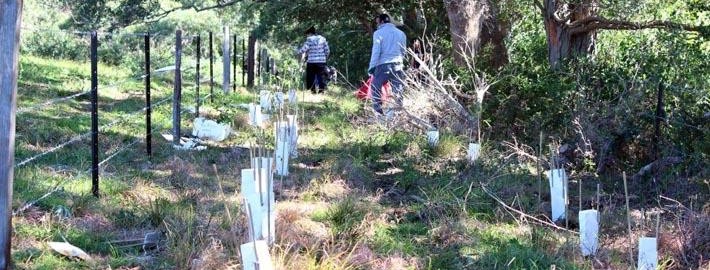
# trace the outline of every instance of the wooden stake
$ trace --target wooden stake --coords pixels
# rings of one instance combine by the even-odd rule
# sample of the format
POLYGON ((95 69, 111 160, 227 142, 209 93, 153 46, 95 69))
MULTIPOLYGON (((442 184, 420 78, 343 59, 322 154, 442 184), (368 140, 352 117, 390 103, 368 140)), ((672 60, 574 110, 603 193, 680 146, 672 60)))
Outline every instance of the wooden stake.
POLYGON ((660 229, 660 218, 662 211, 659 210, 658 215, 657 213, 656 224, 656 239, 659 239, 660 229))
POLYGON ((22 14, 22 1, 11 0, 0 3, 0 52, 0 180, 0 219, 0 254, 0 269, 11 269, 12 265, 11 245, 12 235, 12 211, 14 171, 16 116, 17 82, 18 72, 20 29, 22 14))
POLYGON ((579 182, 578 180, 579 192, 579 196, 578 200, 579 202, 579 206, 578 211, 582 211, 582 188, 583 180, 580 176, 579 182))
POLYGON ((597 183, 596 196, 596 210, 599 211, 600 211, 600 185, 601 184, 597 183))
POLYGON ((538 175, 538 193, 537 200, 538 200, 537 204, 540 205, 541 203, 542 183, 542 167, 540 163, 541 161, 543 149, 543 133, 544 132, 540 131, 539 141, 538 156, 536 163, 538 175))
MULTIPOLYGON (((625 195, 626 206, 627 218, 627 225, 629 237, 629 241, 633 241, 632 235, 631 224, 630 210, 629 203, 628 189, 627 184, 626 174, 624 171, 622 174, 624 187, 625 195)), ((633 242, 629 243, 629 263, 633 263, 633 248, 631 244, 633 242)))

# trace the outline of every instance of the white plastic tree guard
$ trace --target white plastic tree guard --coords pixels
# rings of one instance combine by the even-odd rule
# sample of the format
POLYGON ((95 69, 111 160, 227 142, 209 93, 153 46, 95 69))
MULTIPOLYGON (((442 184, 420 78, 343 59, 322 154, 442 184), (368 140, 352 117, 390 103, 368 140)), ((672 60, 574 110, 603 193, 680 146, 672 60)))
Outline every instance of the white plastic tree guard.
POLYGON ((262 90, 261 92, 260 90, 259 97, 260 105, 263 109, 268 111, 271 110, 271 93, 270 91, 262 90))
POLYGON ((467 154, 468 159, 470 162, 474 162, 475 161, 479 158, 480 154, 481 146, 479 143, 469 143, 467 154))
POLYGON ((248 195, 256 195, 260 197, 254 203, 264 204, 267 202, 266 198, 266 194, 269 189, 269 182, 267 169, 264 168, 255 170, 256 169, 242 169, 241 174, 241 192, 245 198, 248 198, 248 195))
MULTIPOLYGON (((252 158, 252 174, 254 169, 262 173, 258 176, 260 180, 266 184, 262 184, 267 190, 273 194, 273 176, 275 163, 274 158, 261 157, 252 158)), ((266 203, 266 200, 262 200, 262 204, 266 203)))
POLYGON ((289 154, 291 148, 290 144, 289 133, 289 123, 285 121, 275 122, 275 127, 276 147, 275 151, 276 173, 281 176, 288 176, 289 172, 288 171, 289 154))
POLYGON ((280 108, 284 103, 285 99, 284 93, 282 92, 276 92, 274 96, 274 105, 276 108, 280 108))
POLYGON ((266 205, 261 205, 261 198, 268 198, 267 192, 261 194, 255 193, 242 193, 246 200, 246 203, 245 207, 248 207, 251 213, 248 215, 249 225, 253 230, 252 240, 266 240, 269 233, 268 222, 268 212, 266 209, 266 205))
POLYGON ((261 106, 256 104, 251 103, 253 104, 249 104, 249 124, 253 126, 260 126, 263 121, 263 119, 261 111, 261 106))
POLYGON ((269 176, 269 170, 264 168, 257 169, 260 173, 255 175, 255 169, 242 169, 242 194, 246 200, 246 207, 248 207, 248 213, 250 225, 255 235, 253 235, 254 239, 266 239, 272 244, 275 239, 275 222, 276 218, 275 205, 275 196, 273 190, 273 178, 269 176))
POLYGON ((439 139, 439 131, 437 130, 431 130, 427 132, 427 136, 429 145, 433 147, 437 145, 438 145, 439 139))
POLYGON ((289 154, 290 144, 288 140, 277 140, 277 146, 275 155, 276 157, 276 174, 282 176, 289 176, 289 154))
POLYGON ((297 93, 295 89, 292 89, 288 90, 288 95, 289 103, 294 106, 297 104, 297 93))
POLYGON ((220 124, 212 120, 208 120, 201 117, 199 117, 194 120, 193 124, 193 128, 192 135, 197 137, 201 139, 206 139, 216 141, 223 141, 228 137, 231 132, 231 127, 227 124, 220 124))
POLYGON ((288 135, 290 146, 290 156, 294 157, 294 158, 298 156, 297 146, 298 138, 298 128, 297 115, 287 115, 288 129, 288 135))
POLYGON ((260 113, 260 121, 258 125, 263 128, 267 126, 272 115, 261 112, 263 113, 260 113))
POLYGON ((598 210, 585 210, 579 212, 580 247, 582 252, 583 256, 595 255, 597 251, 598 247, 599 215, 598 210))
POLYGON ((658 264, 657 243, 657 239, 654 237, 641 237, 639 240, 639 248, 637 269, 642 270, 653 270, 657 269, 658 264))
POLYGON ((567 201, 568 181, 567 176, 564 169, 555 169, 547 172, 550 187, 551 205, 551 218, 553 222, 555 222, 562 218, 566 217, 565 212, 567 201))
POLYGON ((271 257, 270 257, 268 245, 265 241, 253 241, 241 245, 240 249, 242 260, 243 268, 241 269, 248 270, 272 270, 274 269, 271 257))

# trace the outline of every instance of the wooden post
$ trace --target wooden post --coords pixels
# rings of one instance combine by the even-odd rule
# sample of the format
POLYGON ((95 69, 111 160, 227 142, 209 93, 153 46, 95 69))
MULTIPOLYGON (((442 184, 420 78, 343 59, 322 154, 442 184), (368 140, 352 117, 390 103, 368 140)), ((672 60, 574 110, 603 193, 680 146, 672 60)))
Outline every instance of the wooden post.
POLYGON ((246 84, 245 78, 247 66, 246 65, 246 46, 245 42, 246 42, 243 38, 242 41, 242 73, 241 71, 242 77, 242 85, 243 87, 247 85, 246 84))
POLYGON ((200 69, 201 47, 201 37, 198 35, 196 38, 196 45, 197 49, 196 54, 196 103, 195 118, 199 117, 200 99, 200 69))
POLYGON ((145 73, 145 93, 146 115, 146 151, 148 156, 152 156, 152 138, 151 115, 152 111, 151 104, 151 86, 150 88, 151 81, 150 58, 150 34, 146 33, 144 37, 144 51, 145 73))
POLYGON ((271 60, 267 50, 266 52, 265 50, 264 58, 265 56, 264 66, 263 64, 264 76, 264 80, 267 84, 270 83, 270 68, 269 70, 271 60))
MULTIPOLYGON (((664 107, 663 103, 664 89, 663 83, 659 82, 657 94, 657 100, 654 125, 654 136, 652 145, 653 149, 652 153, 653 155, 653 161, 658 161, 661 155, 659 153, 660 151, 659 144, 661 136, 661 122, 664 118, 664 107)), ((658 188, 659 170, 655 168, 654 173, 653 183, 655 187, 656 191, 656 197, 660 195, 658 188)), ((656 167, 660 169, 660 166, 656 167)))
POLYGON ((17 82, 18 74, 19 44, 22 4, 23 0, 1 0, 0 5, 0 49, 0 193, 0 215, 2 219, 0 225, 0 270, 12 269, 11 259, 12 205, 14 167, 15 123, 17 82))
POLYGON ((96 31, 92 31, 91 34, 90 50, 91 68, 91 144, 92 166, 91 170, 92 174, 92 194, 97 197, 99 197, 99 175, 98 142, 98 73, 97 68, 98 58, 97 54, 98 40, 96 31))
POLYGON ((175 77, 174 82, 173 105, 173 145, 180 145, 180 138, 181 108, 180 109, 181 101, 181 64, 182 42, 182 31, 177 29, 176 33, 175 56, 175 77))
POLYGON ((213 104, 214 100, 214 95, 213 88, 214 84, 213 65, 214 58, 213 55, 213 34, 210 30, 209 35, 209 59, 210 65, 209 63, 210 81, 210 100, 213 104))
POLYGON ((223 49, 222 53, 223 61, 223 91, 225 94, 229 93, 230 87, 230 44, 229 39, 230 35, 228 26, 224 26, 223 31, 223 49))
POLYGON ((254 76, 255 78, 254 69, 255 61, 254 57, 255 53, 256 38, 252 35, 249 35, 248 41, 247 64, 247 87, 253 87, 254 85, 254 76))
MULTIPOLYGON (((261 79, 261 50, 258 49, 260 48, 255 48, 257 49, 255 53, 256 53, 256 74, 257 82, 260 84, 264 82, 261 79)), ((260 45, 259 47, 261 47, 260 45)))
POLYGON ((237 88, 236 80, 237 75, 236 77, 237 70, 236 72, 237 66, 237 34, 233 35, 233 54, 232 65, 233 71, 232 69, 232 74, 233 84, 232 82, 233 91, 236 92, 236 86, 237 88))

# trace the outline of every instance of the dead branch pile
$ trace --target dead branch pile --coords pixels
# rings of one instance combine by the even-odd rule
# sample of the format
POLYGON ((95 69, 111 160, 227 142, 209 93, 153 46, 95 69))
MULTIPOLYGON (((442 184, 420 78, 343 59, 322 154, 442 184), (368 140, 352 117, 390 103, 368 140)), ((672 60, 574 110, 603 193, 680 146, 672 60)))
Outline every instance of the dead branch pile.
POLYGON ((411 124, 423 129, 437 129, 446 130, 458 135, 477 136, 479 132, 479 114, 484 95, 487 91, 491 84, 487 82, 484 76, 480 75, 473 69, 473 65, 469 65, 469 74, 473 75, 474 89, 465 89, 465 85, 459 82, 463 79, 453 75, 443 73, 442 56, 431 57, 434 52, 425 46, 426 53, 417 55, 413 50, 408 50, 411 60, 419 62, 419 67, 415 69, 409 69, 405 74, 404 82, 405 88, 403 95, 403 106, 399 108, 405 118, 409 120, 411 124))

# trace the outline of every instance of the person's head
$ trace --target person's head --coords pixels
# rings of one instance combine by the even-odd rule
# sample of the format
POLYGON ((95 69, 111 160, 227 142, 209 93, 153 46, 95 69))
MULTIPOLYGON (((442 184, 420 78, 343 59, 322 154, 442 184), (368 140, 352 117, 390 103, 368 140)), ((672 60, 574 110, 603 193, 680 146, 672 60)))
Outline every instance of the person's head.
POLYGON ((379 15, 375 18, 375 21, 378 26, 382 24, 389 23, 391 22, 391 19, 389 15, 384 13, 379 15))
POLYGON ((316 30, 314 26, 312 26, 306 30, 305 33, 307 35, 316 35, 316 30))

